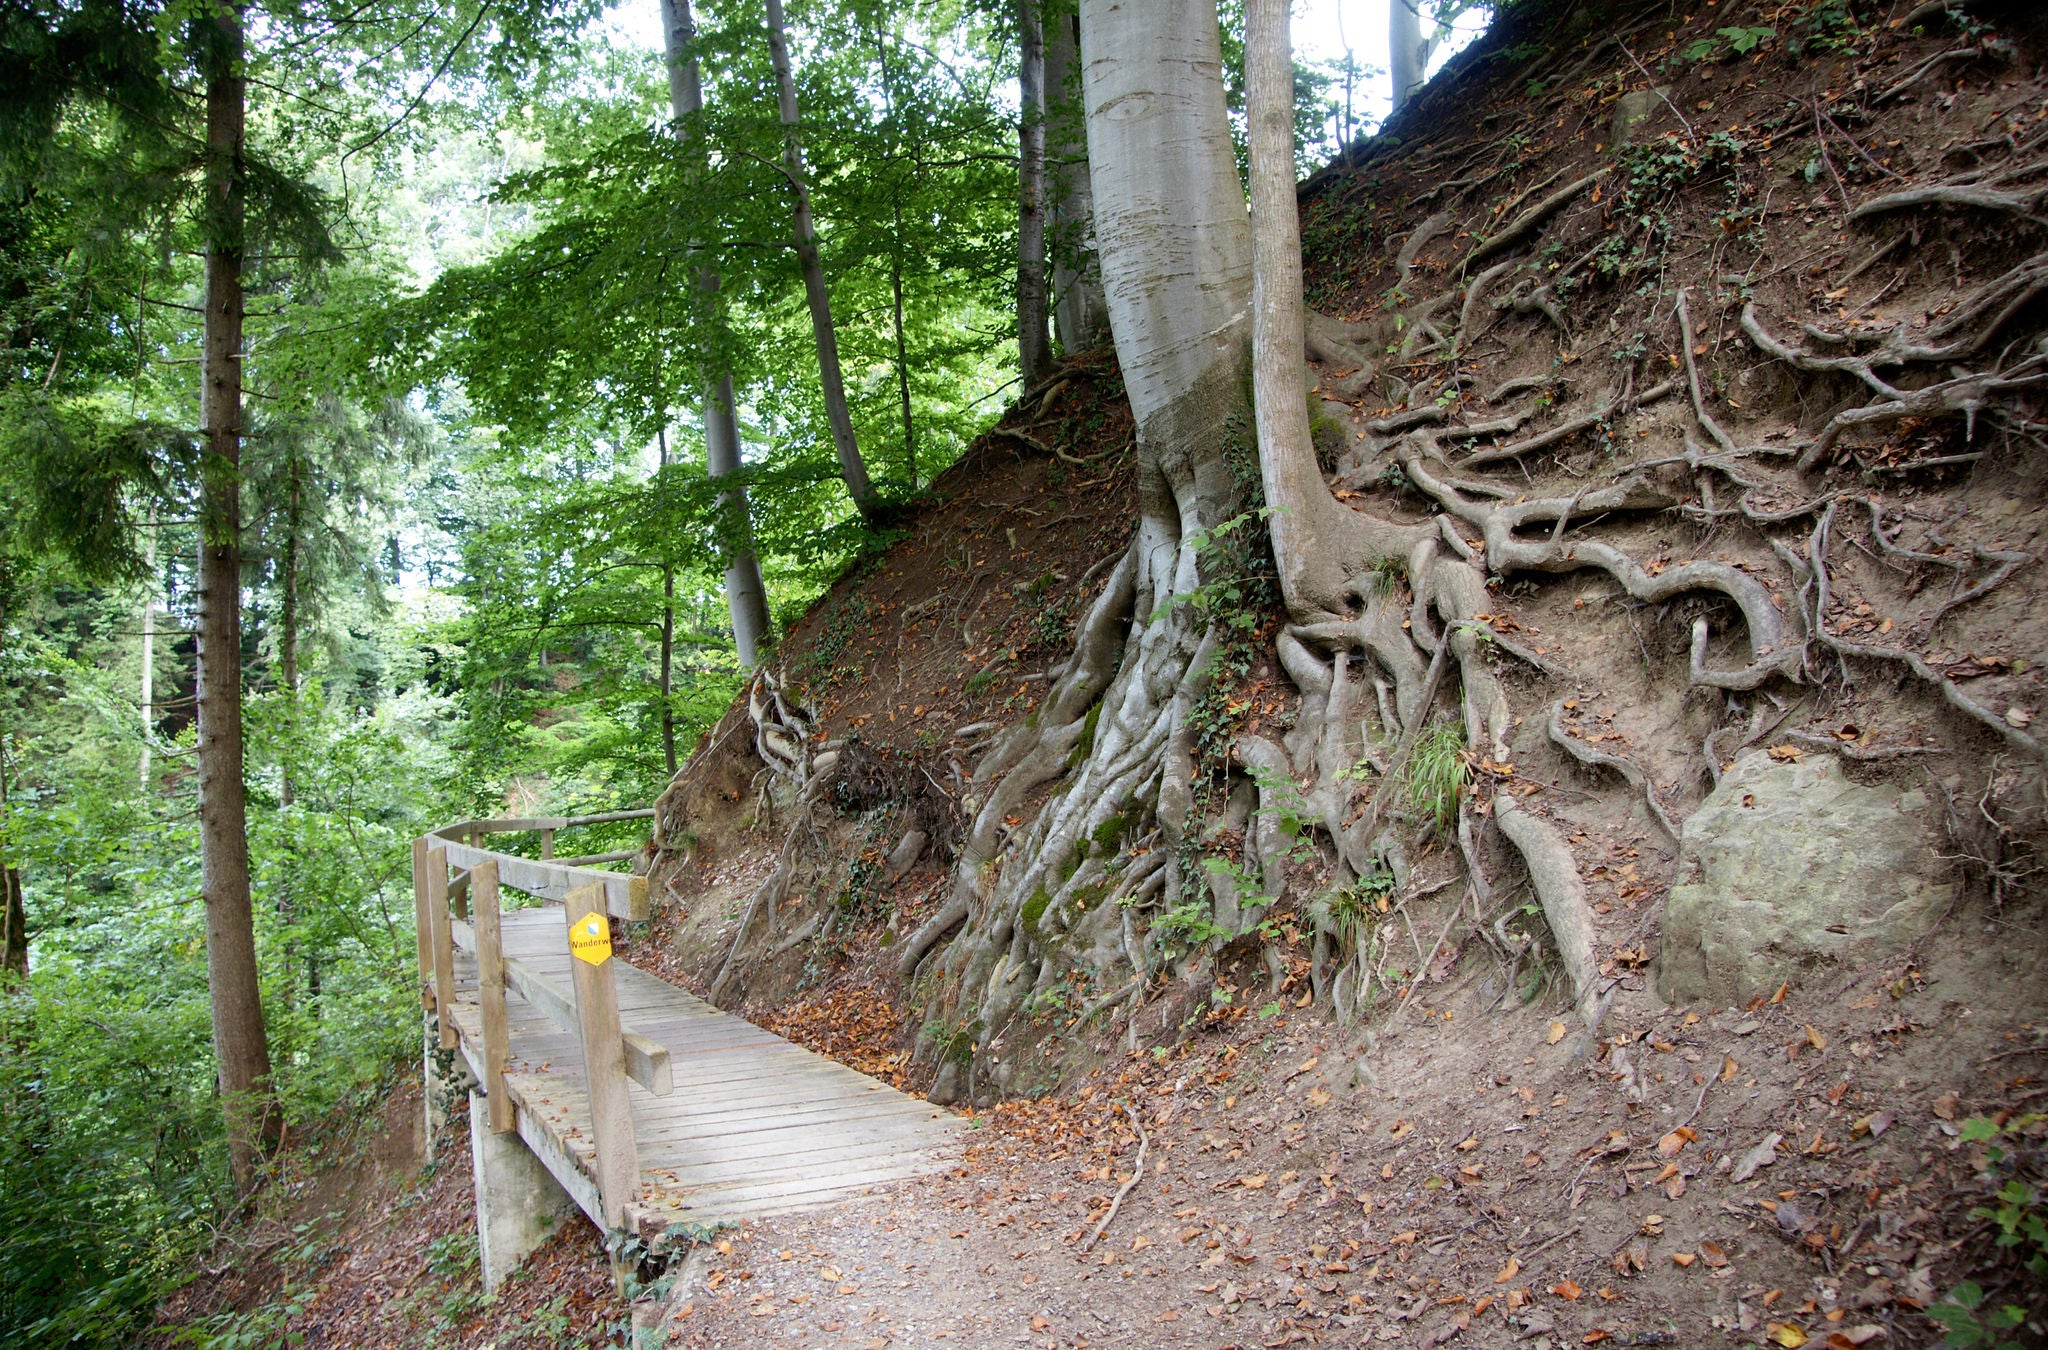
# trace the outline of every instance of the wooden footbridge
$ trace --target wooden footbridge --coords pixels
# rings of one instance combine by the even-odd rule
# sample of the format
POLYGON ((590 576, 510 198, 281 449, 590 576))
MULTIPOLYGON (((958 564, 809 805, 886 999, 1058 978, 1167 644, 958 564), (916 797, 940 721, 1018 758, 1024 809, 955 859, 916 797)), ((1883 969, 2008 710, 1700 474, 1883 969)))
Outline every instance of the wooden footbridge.
POLYGON ((610 955, 613 926, 648 918, 647 879, 597 868, 631 854, 554 860, 556 830, 653 814, 645 811, 584 817, 465 821, 416 840, 413 850, 419 966, 429 1025, 425 1068, 430 1132, 453 1094, 467 1084, 485 1284, 493 1289, 571 1210, 578 1207, 606 1232, 659 1245, 676 1231, 697 1233, 744 1218, 828 1205, 883 1183, 944 1169, 952 1160, 959 1119, 761 1029, 610 955), (542 860, 482 849, 483 836, 517 831, 540 834, 542 860), (543 903, 507 908, 507 890, 543 903))

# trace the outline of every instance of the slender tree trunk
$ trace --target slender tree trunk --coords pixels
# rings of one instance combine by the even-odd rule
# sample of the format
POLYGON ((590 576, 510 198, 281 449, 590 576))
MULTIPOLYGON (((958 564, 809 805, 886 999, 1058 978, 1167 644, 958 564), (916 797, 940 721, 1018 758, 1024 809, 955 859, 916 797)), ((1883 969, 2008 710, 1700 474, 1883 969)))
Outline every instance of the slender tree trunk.
POLYGON ((280 1136, 257 972, 251 901, 241 722, 239 490, 242 378, 245 93, 242 9, 220 12, 207 89, 206 250, 202 381, 203 463, 198 560, 198 756, 201 856, 213 1038, 233 1173, 239 1190, 254 1187, 262 1159, 280 1136))
MULTIPOLYGON (((303 518, 302 464, 295 456, 290 463, 285 520, 286 534, 281 562, 283 595, 281 604, 279 646, 281 673, 291 731, 296 734, 297 695, 300 687, 299 648, 300 607, 299 583, 300 563, 300 534, 303 518)), ((288 807, 296 800, 291 758, 288 746, 284 764, 280 793, 281 804, 288 807)))
MULTIPOLYGON (((661 700, 660 724, 665 761, 668 777, 673 780, 679 768, 676 740, 673 701, 673 665, 675 606, 675 575, 673 566, 665 561, 662 567, 663 601, 659 657, 659 688, 661 700)), ((665 431, 658 431, 659 466, 665 469, 670 461, 665 431)))
POLYGON ((1048 323, 1045 202, 1046 196, 1045 139, 1046 135, 1045 56, 1039 0, 1018 0, 1017 11, 1020 44, 1019 199, 1019 254, 1016 286, 1021 380, 1026 387, 1037 384, 1051 371, 1053 360, 1048 323))
POLYGON ((1423 39, 1417 6, 1421 0, 1389 0, 1390 28, 1390 63, 1393 82, 1393 111, 1399 111, 1425 80, 1428 49, 1423 39))
POLYGON ((914 419, 908 369, 901 242, 902 230, 902 215, 900 200, 895 209, 896 236, 891 261, 896 374, 898 380, 907 472, 911 487, 918 487, 918 476, 914 419))
MULTIPOLYGON (((758 665, 773 638, 764 585, 753 543, 750 508, 744 487, 736 485, 717 498, 726 562, 724 586, 737 654, 744 667, 758 665)), ((708 378, 703 408, 708 476, 717 481, 738 474, 742 464, 732 379, 715 352, 705 371, 708 378)), ((671 111, 680 127, 703 109, 702 86, 698 63, 688 51, 696 30, 689 0, 663 0, 671 111)), ((720 284, 716 267, 708 262, 698 271, 697 286, 715 298, 720 284)))
MULTIPOLYGON (((280 561, 282 590, 279 639, 280 672, 286 708, 285 736, 281 747, 279 805, 287 817, 296 797, 295 760, 299 744, 300 612, 301 533, 303 525, 303 462, 295 453, 289 461, 283 551, 280 561)), ((276 915, 287 934, 296 920, 295 870, 296 858, 287 825, 285 867, 274 900, 276 915)), ((298 950, 296 942, 288 935, 283 943, 282 968, 284 977, 276 989, 276 998, 288 1008, 293 1000, 298 950)))
POLYGON ((1058 12, 1044 30, 1047 154, 1049 162, 1048 245, 1052 263, 1055 329, 1061 351, 1069 356, 1098 346, 1109 338, 1109 321, 1097 254, 1092 187, 1081 82, 1078 13, 1058 12))
POLYGON ((141 666, 139 686, 139 710, 142 740, 138 763, 139 785, 146 790, 149 786, 152 764, 151 742, 154 728, 154 680, 155 634, 154 628, 157 570, 156 507, 151 503, 144 537, 146 581, 141 614, 141 666))
POLYGON ((1345 80, 1342 130, 1340 140, 1340 156, 1348 163, 1354 123, 1353 98, 1354 80, 1356 68, 1353 52, 1344 23, 1342 0, 1337 1, 1335 12, 1340 42, 1344 52, 1344 76, 1345 80))
MULTIPOLYGON (((891 254, 891 270, 896 370, 904 435, 906 471, 911 489, 915 491, 919 485, 917 466, 915 430, 908 367, 903 275, 903 190, 898 190, 893 201, 893 228, 891 254)), ((881 73, 889 135, 888 154, 893 161, 901 154, 893 80, 887 43, 877 22, 874 36, 881 73)))
POLYGON ((675 581, 673 568, 665 566, 663 570, 664 601, 660 645, 661 731, 666 770, 672 780, 679 769, 673 701, 673 662, 675 611, 674 607, 675 581))
MULTIPOLYGON (((15 978, 25 979, 28 973, 28 947, 25 913, 19 871, 0 858, 0 987, 15 978)), ((10 811, 9 788, 10 769, 6 747, 6 726, 0 721, 0 826, 5 826, 10 811)), ((0 622, 0 634, 5 632, 4 622, 0 622)))
POLYGON ((25 980, 28 974, 28 947, 25 912, 19 871, 11 867, 0 865, 0 892, 4 892, 4 900, 0 900, 0 987, 12 981, 25 980))
POLYGON ((799 116, 787 43, 784 15, 780 0, 767 0, 768 32, 771 59, 777 81, 780 118, 785 130, 785 169, 792 195, 796 246, 817 344, 821 384, 829 423, 842 475, 854 504, 868 524, 879 525, 885 516, 882 500, 870 483, 849 415, 828 290, 816 241, 799 132, 799 116))
POLYGON ((1256 426, 1262 463, 1286 466, 1279 474, 1270 474, 1277 496, 1269 495, 1268 505, 1279 507, 1268 525, 1276 534, 1276 553, 1286 554, 1283 535, 1305 523, 1295 521, 1308 498, 1326 495, 1314 454, 1308 416, 1304 367, 1305 325, 1296 189, 1292 67, 1288 0, 1246 0, 1247 138, 1253 254, 1253 384, 1256 426))

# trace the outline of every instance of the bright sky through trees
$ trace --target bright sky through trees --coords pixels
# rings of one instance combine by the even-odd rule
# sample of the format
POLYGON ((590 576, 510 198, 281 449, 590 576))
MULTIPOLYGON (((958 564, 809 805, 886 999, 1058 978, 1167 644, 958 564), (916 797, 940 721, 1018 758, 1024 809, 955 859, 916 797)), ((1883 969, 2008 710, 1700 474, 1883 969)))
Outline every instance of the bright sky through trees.
MULTIPOLYGON (((1388 0, 1297 0, 1293 12, 1292 34, 1296 59, 1341 69, 1347 42, 1362 75, 1354 96, 1354 113, 1363 127, 1374 127, 1390 111, 1392 94, 1388 52, 1388 0)), ((659 7, 654 0, 629 0, 609 7, 601 23, 627 41, 657 51, 662 47, 659 7)), ((1481 11, 1469 12, 1454 24, 1454 36, 1431 55, 1431 73, 1481 30, 1486 19, 1481 11)), ((1429 11, 1424 5, 1425 33, 1430 28, 1429 11)), ((1332 93, 1341 100, 1341 82, 1332 93)))

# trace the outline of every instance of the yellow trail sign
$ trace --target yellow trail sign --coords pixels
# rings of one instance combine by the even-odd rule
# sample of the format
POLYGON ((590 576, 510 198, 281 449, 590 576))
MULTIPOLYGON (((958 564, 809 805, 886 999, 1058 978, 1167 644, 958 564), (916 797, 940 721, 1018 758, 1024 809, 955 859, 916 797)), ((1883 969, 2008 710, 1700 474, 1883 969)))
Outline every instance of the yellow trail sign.
POLYGON ((613 955, 607 916, 601 912, 592 912, 571 927, 569 937, 570 945, 573 956, 593 966, 601 965, 613 955))

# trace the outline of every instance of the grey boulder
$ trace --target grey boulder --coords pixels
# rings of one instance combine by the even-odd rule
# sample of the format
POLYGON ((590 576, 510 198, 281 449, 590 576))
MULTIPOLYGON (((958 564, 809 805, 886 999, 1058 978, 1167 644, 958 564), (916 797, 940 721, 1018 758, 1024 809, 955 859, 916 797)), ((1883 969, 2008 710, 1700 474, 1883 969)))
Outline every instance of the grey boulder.
POLYGON ((1741 1003, 1823 963, 1855 964, 1889 955, 1929 931, 1954 899, 1959 883, 1953 867, 1936 853, 1938 818, 1928 797, 1916 790, 1860 785, 1846 777, 1839 757, 1812 752, 1796 763, 1778 763, 1759 750, 1742 758, 1683 826, 1675 884, 1666 903, 1656 988, 1667 1002, 1741 1003))

